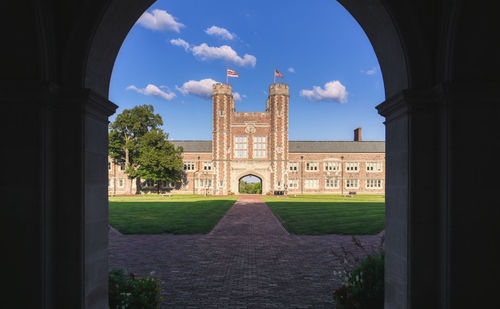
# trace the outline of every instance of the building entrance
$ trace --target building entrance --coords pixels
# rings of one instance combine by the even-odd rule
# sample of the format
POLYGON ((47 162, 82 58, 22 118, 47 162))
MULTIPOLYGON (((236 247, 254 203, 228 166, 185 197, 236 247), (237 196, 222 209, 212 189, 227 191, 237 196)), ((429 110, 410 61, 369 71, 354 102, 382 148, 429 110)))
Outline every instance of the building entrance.
POLYGON ((250 174, 242 177, 239 179, 239 183, 238 190, 239 194, 262 194, 262 179, 259 177, 250 174))

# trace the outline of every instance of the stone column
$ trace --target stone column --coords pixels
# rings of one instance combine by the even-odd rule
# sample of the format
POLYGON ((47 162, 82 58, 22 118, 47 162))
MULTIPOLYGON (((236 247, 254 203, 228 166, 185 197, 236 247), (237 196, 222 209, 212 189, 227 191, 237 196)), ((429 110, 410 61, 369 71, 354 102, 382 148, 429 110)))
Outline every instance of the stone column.
POLYGON ((377 107, 380 114, 386 117, 386 221, 386 245, 385 308, 411 308, 412 299, 415 293, 427 301, 427 308, 431 308, 430 303, 436 297, 430 297, 439 286, 435 279, 439 264, 439 233, 436 213, 439 209, 438 189, 440 132, 439 127, 439 102, 433 101, 434 97, 415 91, 405 91, 389 99, 377 107), (421 267, 429 269, 425 272, 414 272, 421 267))
POLYGON ((3 234, 7 239, 5 246, 12 255, 7 254, 5 278, 13 278, 5 292, 9 297, 4 304, 8 307, 11 302, 13 307, 52 308, 107 308, 107 233, 108 221, 107 188, 107 133, 108 117, 116 110, 116 105, 86 89, 63 89, 51 83, 38 81, 3 81, 1 85, 0 105, 2 110, 1 130, 4 134, 0 158, 4 173, 0 186, 0 193, 5 204, 2 210, 6 217, 3 234))
POLYGON ((496 222, 499 218, 498 207, 490 208, 486 205, 495 205, 494 190, 494 170, 498 171, 493 146, 500 141, 498 130, 495 123, 499 107, 493 104, 495 100, 491 88, 478 86, 473 88, 460 85, 443 84, 431 89, 407 90, 389 99, 377 107, 380 114, 386 117, 386 156, 387 160, 386 189, 386 248, 385 308, 432 308, 485 307, 491 299, 483 296, 488 289, 493 294, 494 280, 488 274, 493 270, 483 269, 487 265, 497 265, 494 261, 498 257, 493 244, 498 244, 499 233, 496 222), (489 169, 493 174, 484 174, 489 169), (479 180, 478 175, 485 175, 479 180))

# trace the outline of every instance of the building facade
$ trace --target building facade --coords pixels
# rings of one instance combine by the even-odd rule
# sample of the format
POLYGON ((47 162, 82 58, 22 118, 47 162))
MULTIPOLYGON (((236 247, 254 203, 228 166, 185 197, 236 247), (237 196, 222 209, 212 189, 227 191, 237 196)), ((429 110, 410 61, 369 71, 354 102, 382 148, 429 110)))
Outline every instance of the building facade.
MULTIPOLYGON (((270 85, 268 98, 265 112, 236 112, 231 85, 217 83, 213 87, 212 99, 213 109, 213 141, 172 141, 175 145, 184 147, 183 153, 185 177, 182 183, 174 184, 163 183, 160 190, 176 193, 213 194, 217 195, 238 194, 240 180, 249 175, 258 177, 262 183, 262 194, 353 194, 385 194, 385 141, 362 141, 361 128, 355 129, 353 141, 288 141, 289 115, 289 86, 283 83, 270 85)), ((115 164, 109 159, 109 191, 110 195, 156 192, 157 190, 153 182, 145 180, 130 180, 124 172, 124 165, 115 164)))

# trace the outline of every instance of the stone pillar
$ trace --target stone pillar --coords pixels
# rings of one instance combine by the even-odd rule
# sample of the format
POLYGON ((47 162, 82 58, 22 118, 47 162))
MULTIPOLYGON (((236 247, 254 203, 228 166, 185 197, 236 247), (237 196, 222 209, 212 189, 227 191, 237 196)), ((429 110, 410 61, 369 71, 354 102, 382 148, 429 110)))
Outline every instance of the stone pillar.
POLYGON ((2 233, 7 239, 5 246, 11 254, 6 255, 6 278, 13 278, 4 293, 9 297, 1 302, 8 307, 51 308, 107 308, 107 231, 108 221, 107 188, 107 133, 108 117, 117 108, 114 104, 85 89, 62 89, 51 83, 38 81, 4 81, 1 85, 0 105, 4 116, 1 122, 3 137, 2 149, 0 156, 4 173, 0 185, 0 190, 5 218, 2 233))
POLYGON ((386 117, 386 156, 387 160, 386 189, 386 248, 385 308, 486 308, 493 297, 484 297, 488 289, 493 296, 495 283, 490 274, 499 269, 493 261, 499 259, 493 244, 498 244, 499 234, 495 222, 499 220, 498 207, 490 208, 486 205, 495 205, 494 192, 494 177, 487 175, 480 179, 486 169, 498 175, 493 149, 500 141, 498 130, 494 128, 498 110, 493 94, 486 95, 480 91, 481 87, 467 87, 456 85, 442 84, 432 89, 420 90, 407 90, 389 99, 377 107, 380 114, 386 117), (485 137, 484 132, 492 132, 491 136, 485 137))
POLYGON ((231 174, 230 164, 229 162, 232 156, 233 148, 232 149, 231 121, 234 111, 234 100, 232 94, 232 89, 231 85, 218 83, 213 85, 212 99, 213 103, 213 132, 212 147, 213 161, 215 165, 214 169, 216 172, 216 182, 223 181, 223 187, 220 187, 219 183, 217 183, 217 194, 228 194, 231 189, 230 184, 231 174))

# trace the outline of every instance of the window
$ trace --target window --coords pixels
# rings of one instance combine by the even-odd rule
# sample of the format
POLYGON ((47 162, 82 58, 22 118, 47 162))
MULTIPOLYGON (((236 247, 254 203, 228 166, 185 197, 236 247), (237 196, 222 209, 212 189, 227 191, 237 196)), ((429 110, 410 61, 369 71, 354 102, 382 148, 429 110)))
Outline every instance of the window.
POLYGON ((345 187, 348 188, 359 188, 359 180, 357 179, 346 179, 345 187))
POLYGON ((308 189, 317 189, 319 186, 319 180, 317 179, 306 179, 305 182, 305 188, 308 189))
POLYGON ((247 158, 247 141, 248 141, 246 136, 238 136, 240 137, 235 137, 235 157, 238 158, 247 158))
POLYGON ((348 162, 344 165, 346 165, 346 171, 351 172, 357 172, 359 169, 359 163, 357 162, 348 162))
POLYGON ((185 162, 184 165, 184 170, 190 171, 188 170, 194 170, 195 168, 195 163, 193 162, 185 162))
POLYGON ((298 169, 298 163, 296 162, 290 162, 289 165, 289 170, 292 171, 297 171, 298 169))
POLYGON ((340 163, 338 162, 325 162, 324 165, 324 170, 327 171, 336 171, 340 170, 340 163))
POLYGON ((224 115, 224 111, 222 110, 220 110, 220 116, 223 117, 224 115))
POLYGON ((118 187, 123 188, 124 186, 124 179, 119 179, 118 182, 118 187))
POLYGON ((224 186, 224 182, 225 181, 221 180, 219 182, 219 187, 223 187, 224 186))
POLYGON ((262 136, 254 136, 253 139, 253 157, 256 158, 265 158, 266 156, 266 137, 262 136))
POLYGON ((367 179, 366 182, 366 188, 369 189, 378 189, 382 188, 382 180, 380 179, 367 179))
POLYGON ((212 186, 212 180, 210 179, 197 179, 197 187, 200 188, 211 188, 212 186))
POLYGON ((369 172, 381 172, 382 170, 382 162, 367 162, 366 165, 366 171, 369 172))
POLYGON ((281 117, 281 110, 278 110, 278 117, 281 117))
POLYGON ((277 152, 280 153, 281 153, 281 147, 277 147, 277 152))
POLYGON ((203 170, 206 171, 210 171, 212 169, 212 165, 211 162, 203 162, 203 170))
POLYGON ((298 179, 290 179, 289 182, 289 188, 298 188, 298 179))
POLYGON ((338 183, 338 179, 334 178, 327 178, 325 181, 325 187, 328 188, 337 188, 339 187, 338 183))
POLYGON ((154 180, 147 180, 143 183, 144 187, 149 187, 151 188, 155 186, 154 180))
POLYGON ((108 162, 108 170, 111 171, 112 167, 111 162, 108 162))
POLYGON ((306 165, 306 171, 318 171, 318 166, 320 165, 316 162, 307 162, 306 165))
POLYGON ((120 165, 120 170, 123 170, 121 171, 125 170, 125 162, 121 162, 120 165))

